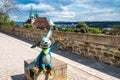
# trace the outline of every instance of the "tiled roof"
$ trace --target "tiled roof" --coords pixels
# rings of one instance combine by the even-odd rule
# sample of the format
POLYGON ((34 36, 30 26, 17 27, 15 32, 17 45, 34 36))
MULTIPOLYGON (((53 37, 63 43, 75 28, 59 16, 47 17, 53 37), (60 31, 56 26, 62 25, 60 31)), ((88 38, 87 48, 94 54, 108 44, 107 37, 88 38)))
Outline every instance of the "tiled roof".
POLYGON ((50 28, 50 24, 49 23, 45 17, 40 17, 38 18, 37 18, 33 24, 34 25, 38 28, 42 27, 49 28, 50 28))

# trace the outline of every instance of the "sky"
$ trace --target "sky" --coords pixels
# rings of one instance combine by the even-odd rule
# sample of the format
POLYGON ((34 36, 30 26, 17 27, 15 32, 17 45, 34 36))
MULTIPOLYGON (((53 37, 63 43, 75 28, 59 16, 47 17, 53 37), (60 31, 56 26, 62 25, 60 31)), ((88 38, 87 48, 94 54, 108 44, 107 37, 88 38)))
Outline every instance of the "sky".
POLYGON ((23 22, 27 20, 29 17, 30 7, 32 4, 33 9, 39 13, 39 16, 43 17, 47 17, 47 18, 52 20, 55 21, 69 21, 73 22, 80 21, 120 21, 120 0, 15 0, 17 4, 20 9, 20 10, 17 15, 15 14, 11 14, 11 18, 9 19, 17 21, 23 21, 23 22))

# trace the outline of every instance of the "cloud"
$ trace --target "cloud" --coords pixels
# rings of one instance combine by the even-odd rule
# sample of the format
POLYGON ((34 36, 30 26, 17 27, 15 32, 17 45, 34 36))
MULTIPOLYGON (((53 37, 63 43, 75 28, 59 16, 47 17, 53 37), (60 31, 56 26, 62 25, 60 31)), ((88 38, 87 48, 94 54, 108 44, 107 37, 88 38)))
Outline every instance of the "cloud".
POLYGON ((54 20, 58 20, 58 18, 60 19, 61 17, 62 20, 67 19, 67 20, 71 19, 75 17, 75 12, 69 10, 69 7, 65 6, 62 6, 60 7, 61 11, 57 11, 47 12, 43 14, 49 17, 54 18, 53 20, 56 21, 54 20), (55 19, 56 17, 57 19, 55 19))
POLYGON ((37 10, 40 11, 38 10, 43 11, 53 11, 54 9, 54 7, 50 6, 51 5, 41 3, 37 4, 30 3, 28 4, 21 4, 17 5, 22 9, 20 10, 30 10, 31 6, 32 6, 34 10, 37 10))
POLYGON ((68 0, 70 1, 66 0, 38 0, 39 2, 46 3, 47 1, 47 4, 55 6, 64 6, 69 5, 75 2, 73 1, 75 0, 68 0))
POLYGON ((23 14, 25 15, 20 14, 22 15, 12 15, 14 14, 10 15, 10 20, 13 20, 17 22, 25 22, 28 18, 30 16, 23 14))
POLYGON ((64 11, 62 12, 48 12, 44 14, 47 16, 54 17, 59 18, 57 17, 65 18, 69 18, 69 19, 74 17, 75 15, 75 13, 74 12, 64 11))
POLYGON ((73 20, 74 21, 119 21, 120 19, 120 17, 118 17, 120 14, 118 13, 110 13, 109 10, 105 12, 104 13, 104 9, 103 11, 98 11, 90 12, 92 11, 81 12, 77 12, 73 20))
MULTIPOLYGON (((120 0, 68 0, 70 1, 66 0, 30 0, 30 2, 25 2, 25 0, 24 0, 23 4, 22 2, 18 4, 22 11, 21 11, 20 15, 24 15, 23 19, 19 19, 25 21, 25 18, 29 17, 29 12, 31 4, 32 5, 35 11, 36 9, 39 12, 40 16, 44 16, 45 17, 50 18, 54 21, 103 21, 101 20, 105 21, 109 21, 112 20, 110 21, 116 20, 120 21, 120 16, 119 18, 120 12, 120 4, 119 6, 120 0)), ((16 0, 20 2, 22 0, 16 0)))
POLYGON ((119 6, 120 0, 83 0, 85 1, 80 1, 75 3, 75 5, 86 8, 91 9, 100 9, 109 8, 116 9, 120 9, 120 4, 119 6))

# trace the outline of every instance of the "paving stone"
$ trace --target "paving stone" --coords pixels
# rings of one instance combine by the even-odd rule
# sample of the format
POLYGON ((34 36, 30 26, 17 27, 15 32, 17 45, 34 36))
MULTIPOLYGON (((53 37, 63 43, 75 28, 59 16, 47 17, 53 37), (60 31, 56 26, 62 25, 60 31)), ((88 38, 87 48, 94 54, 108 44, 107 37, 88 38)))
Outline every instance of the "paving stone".
MULTIPOLYGON (((31 47, 31 44, 25 42, 20 40, 20 38, 15 38, 7 35, 0 32, 0 80, 25 80, 24 75, 24 60, 34 58, 40 53, 38 52, 42 49, 37 48, 33 49, 29 48, 31 47)), ((120 80, 120 69, 118 68, 106 65, 104 65, 101 63, 95 62, 91 60, 87 60, 89 59, 79 57, 78 55, 76 56, 73 54, 68 53, 64 52, 63 51, 60 55, 58 54, 52 53, 52 56, 67 63, 68 63, 68 69, 67 67, 68 75, 67 73, 68 79, 69 80, 120 80), (67 56, 64 56, 65 55, 67 56)))

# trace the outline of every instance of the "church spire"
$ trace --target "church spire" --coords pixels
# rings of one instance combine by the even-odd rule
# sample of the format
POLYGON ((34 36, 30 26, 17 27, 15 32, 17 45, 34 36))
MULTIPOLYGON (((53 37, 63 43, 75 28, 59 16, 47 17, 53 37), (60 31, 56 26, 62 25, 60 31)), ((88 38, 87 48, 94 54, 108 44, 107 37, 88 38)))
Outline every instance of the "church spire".
POLYGON ((33 12, 32 3, 31 6, 29 18, 31 19, 33 16, 33 12))
POLYGON ((35 15, 37 19, 39 16, 37 9, 36 12, 36 14, 35 15))

